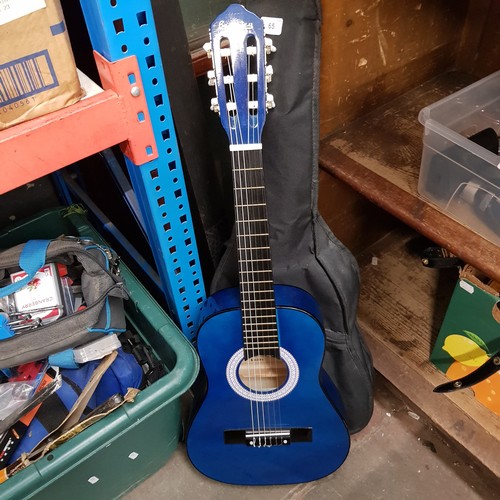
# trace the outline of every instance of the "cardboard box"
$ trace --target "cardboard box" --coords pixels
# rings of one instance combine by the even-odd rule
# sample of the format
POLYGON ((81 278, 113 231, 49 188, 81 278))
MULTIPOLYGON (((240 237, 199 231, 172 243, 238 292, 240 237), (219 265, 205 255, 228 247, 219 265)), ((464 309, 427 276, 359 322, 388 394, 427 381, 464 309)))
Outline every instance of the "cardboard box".
POLYGON ((0 0, 0 130, 22 122, 54 111, 74 103, 80 99, 82 94, 64 18, 59 0, 0 0))
MULTIPOLYGON (((461 273, 453 294, 435 344, 430 357, 431 362, 447 375, 450 380, 455 380, 472 372, 500 350, 500 287, 498 283, 492 282, 480 275, 476 270, 469 266, 465 266, 461 273)), ((475 397, 483 404, 500 416, 500 370, 484 381, 472 387, 475 397)))

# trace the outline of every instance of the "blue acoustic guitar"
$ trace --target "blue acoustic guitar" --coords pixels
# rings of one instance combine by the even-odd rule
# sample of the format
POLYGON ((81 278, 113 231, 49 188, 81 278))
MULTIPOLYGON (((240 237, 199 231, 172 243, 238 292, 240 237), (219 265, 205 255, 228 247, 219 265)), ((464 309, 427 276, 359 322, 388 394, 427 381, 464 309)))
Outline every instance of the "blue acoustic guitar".
POLYGON ((209 82, 215 85, 217 95, 211 107, 220 114, 222 124, 229 138, 232 164, 239 274, 239 288, 222 290, 209 298, 204 305, 197 340, 197 346, 206 377, 206 391, 200 401, 187 435, 187 453, 192 464, 206 476, 227 483, 246 485, 288 484, 315 480, 333 472, 343 463, 349 451, 349 434, 334 402, 339 399, 335 388, 321 369, 325 346, 325 338, 315 300, 300 288, 273 284, 263 169, 261 135, 267 110, 274 105, 272 96, 266 93, 272 72, 266 64, 266 54, 275 51, 272 42, 264 36, 263 20, 239 5, 232 5, 215 20, 210 27, 211 43, 209 51, 215 69, 209 73, 209 82))

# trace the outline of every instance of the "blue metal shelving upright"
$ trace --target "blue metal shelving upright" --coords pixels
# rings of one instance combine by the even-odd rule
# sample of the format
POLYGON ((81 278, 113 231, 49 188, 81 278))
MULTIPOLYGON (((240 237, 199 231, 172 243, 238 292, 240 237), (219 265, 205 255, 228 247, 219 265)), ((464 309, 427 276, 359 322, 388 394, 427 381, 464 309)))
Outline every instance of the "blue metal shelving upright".
POLYGON ((156 27, 150 0, 80 0, 89 33, 94 50, 112 62, 131 56, 136 57, 159 157, 141 165, 136 165, 125 155, 127 167, 145 224, 147 234, 167 300, 173 314, 185 336, 193 341, 198 315, 205 296, 205 291, 181 161, 172 116, 156 32, 156 27))

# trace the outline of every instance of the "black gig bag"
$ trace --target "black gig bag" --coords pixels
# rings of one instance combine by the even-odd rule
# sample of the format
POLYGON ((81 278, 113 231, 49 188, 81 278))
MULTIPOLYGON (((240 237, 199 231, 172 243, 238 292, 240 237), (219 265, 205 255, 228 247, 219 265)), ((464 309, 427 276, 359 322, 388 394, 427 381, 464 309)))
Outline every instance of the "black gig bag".
MULTIPOLYGON (((244 6, 259 16, 284 18, 282 36, 271 37, 278 51, 270 56, 267 62, 273 66, 274 75, 268 91, 274 95, 276 107, 268 113, 263 131, 263 154, 274 278, 276 283, 298 286, 312 294, 320 306, 326 335, 326 350, 323 367, 340 391, 344 406, 344 418, 351 433, 357 432, 367 424, 373 412, 373 372, 371 356, 364 343, 356 322, 359 287, 359 269, 353 256, 332 233, 318 212, 317 204, 318 188, 320 31, 320 0, 247 0, 244 6)), ((217 269, 211 285, 211 293, 238 284, 235 232, 217 269)))

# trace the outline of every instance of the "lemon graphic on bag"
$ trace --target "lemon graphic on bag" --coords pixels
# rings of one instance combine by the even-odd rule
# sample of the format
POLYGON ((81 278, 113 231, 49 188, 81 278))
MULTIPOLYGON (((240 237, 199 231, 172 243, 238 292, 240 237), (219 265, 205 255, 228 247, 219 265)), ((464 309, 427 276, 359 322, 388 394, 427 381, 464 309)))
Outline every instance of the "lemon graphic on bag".
MULTIPOLYGON (((463 331, 467 336, 452 334, 446 337, 443 348, 455 361, 450 366, 446 372, 446 376, 452 380, 456 380, 475 371, 478 367, 484 364, 489 358, 487 347, 480 337, 469 331, 463 331)), ((471 387, 474 393, 475 398, 485 406, 498 415, 500 415, 500 372, 496 371, 493 375, 471 387)))
POLYGON ((467 366, 476 367, 480 366, 486 362, 489 358, 486 347, 481 339, 471 332, 463 332, 470 335, 466 337, 462 335, 452 334, 446 337, 443 348, 449 355, 457 361, 467 366), (474 340, 469 336, 475 336, 474 340))

